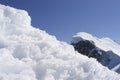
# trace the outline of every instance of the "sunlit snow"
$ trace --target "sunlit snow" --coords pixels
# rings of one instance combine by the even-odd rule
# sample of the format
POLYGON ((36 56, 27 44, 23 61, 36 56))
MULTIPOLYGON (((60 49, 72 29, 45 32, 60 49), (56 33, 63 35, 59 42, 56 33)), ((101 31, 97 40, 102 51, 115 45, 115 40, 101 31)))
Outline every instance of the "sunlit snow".
MULTIPOLYGON (((55 37, 48 34, 46 32, 39 29, 35 28, 31 25, 31 20, 27 12, 23 10, 20 10, 12 8, 8 6, 0 5, 0 80, 119 80, 120 78, 120 74, 117 73, 108 69, 108 68, 103 66, 94 59, 91 58, 91 59, 76 52, 72 46, 64 42, 62 42, 58 41, 55 37)), ((118 48, 116 46, 116 53, 118 48)), ((111 46, 110 49, 112 49, 111 46)))

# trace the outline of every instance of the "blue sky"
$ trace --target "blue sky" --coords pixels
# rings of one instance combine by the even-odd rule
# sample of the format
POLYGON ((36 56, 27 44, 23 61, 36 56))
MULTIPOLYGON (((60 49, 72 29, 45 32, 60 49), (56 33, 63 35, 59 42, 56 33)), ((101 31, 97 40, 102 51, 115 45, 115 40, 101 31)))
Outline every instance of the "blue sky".
POLYGON ((0 0, 0 3, 6 5, 7 5, 20 9, 22 9, 27 10, 32 19, 32 25, 46 31, 47 32, 52 35, 55 35, 57 38, 58 39, 62 41, 70 42, 73 35, 74 35, 78 32, 87 32, 98 37, 109 37, 116 41, 120 43, 120 0, 0 0))

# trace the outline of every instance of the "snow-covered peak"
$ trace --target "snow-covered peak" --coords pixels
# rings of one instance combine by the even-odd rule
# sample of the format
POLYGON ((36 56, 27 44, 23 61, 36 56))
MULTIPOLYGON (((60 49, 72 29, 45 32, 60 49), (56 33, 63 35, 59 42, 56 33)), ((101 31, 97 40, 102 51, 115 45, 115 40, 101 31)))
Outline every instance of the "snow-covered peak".
POLYGON ((80 32, 78 33, 75 35, 74 35, 71 43, 77 43, 81 40, 94 40, 94 38, 91 34, 84 32, 80 32))
POLYGON ((73 37, 77 37, 81 36, 81 38, 86 39, 93 39, 93 36, 91 34, 84 32, 80 32, 78 33, 73 37))
POLYGON ((64 42, 62 42, 58 41, 55 37, 48 34, 44 31, 35 28, 31 26, 31 21, 29 16, 26 11, 16 9, 6 6, 0 5, 0 80, 119 80, 120 78, 120 74, 116 73, 117 72, 112 71, 98 63, 95 59, 91 59, 76 52, 72 46, 64 42))
POLYGON ((120 56, 120 45, 115 42, 111 39, 106 37, 102 38, 101 39, 94 36, 88 33, 84 32, 81 32, 77 33, 77 34, 73 36, 71 43, 76 43, 80 41, 81 40, 92 40, 98 48, 99 48, 106 51, 112 51, 116 53, 116 54, 120 56))

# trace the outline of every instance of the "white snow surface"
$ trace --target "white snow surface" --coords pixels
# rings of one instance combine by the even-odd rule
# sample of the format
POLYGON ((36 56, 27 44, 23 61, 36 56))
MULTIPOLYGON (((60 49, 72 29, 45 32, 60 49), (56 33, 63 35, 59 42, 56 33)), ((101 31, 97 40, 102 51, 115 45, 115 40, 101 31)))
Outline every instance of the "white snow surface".
MULTIPOLYGON (((14 9, 14 8, 8 6, 0 5, 0 80, 120 80, 120 74, 116 73, 117 72, 112 71, 98 63, 95 59, 89 58, 80 54, 75 51, 73 47, 68 44, 64 42, 58 41, 55 37, 48 34, 46 32, 31 26, 31 20, 27 12, 23 10, 14 9)), ((109 39, 101 39, 105 41, 109 39)))

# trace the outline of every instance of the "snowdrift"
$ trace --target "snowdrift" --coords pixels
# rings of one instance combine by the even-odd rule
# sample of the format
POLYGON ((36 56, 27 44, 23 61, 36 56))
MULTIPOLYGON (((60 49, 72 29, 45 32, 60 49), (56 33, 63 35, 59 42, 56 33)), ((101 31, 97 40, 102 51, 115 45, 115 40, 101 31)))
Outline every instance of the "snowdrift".
POLYGON ((27 12, 23 10, 20 10, 12 8, 8 6, 0 5, 0 80, 118 80, 120 79, 120 75, 116 72, 112 71, 98 63, 95 59, 91 59, 76 52, 73 47, 68 44, 67 43, 58 41, 55 37, 48 34, 46 32, 31 26, 31 20, 27 12))

